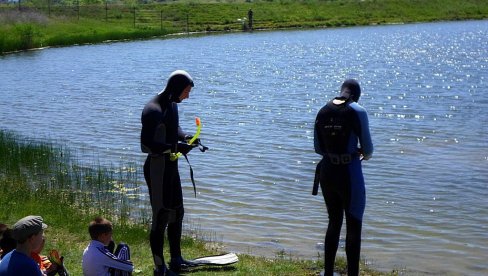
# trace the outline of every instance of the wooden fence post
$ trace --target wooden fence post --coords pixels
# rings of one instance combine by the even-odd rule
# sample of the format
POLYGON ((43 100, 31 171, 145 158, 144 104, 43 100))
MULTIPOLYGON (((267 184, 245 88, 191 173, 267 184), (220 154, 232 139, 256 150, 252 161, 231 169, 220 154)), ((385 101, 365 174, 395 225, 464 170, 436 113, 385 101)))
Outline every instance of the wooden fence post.
POLYGON ((133 7, 133 27, 136 28, 136 7, 133 7))
POLYGON ((188 35, 189 33, 189 13, 187 13, 186 20, 186 29, 188 35))

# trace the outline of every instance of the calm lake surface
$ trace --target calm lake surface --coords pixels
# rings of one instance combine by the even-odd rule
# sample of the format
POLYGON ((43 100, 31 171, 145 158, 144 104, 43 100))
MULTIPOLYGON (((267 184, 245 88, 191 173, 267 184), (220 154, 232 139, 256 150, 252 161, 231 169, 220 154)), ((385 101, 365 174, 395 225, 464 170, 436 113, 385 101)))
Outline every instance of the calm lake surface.
POLYGON ((326 101, 336 95, 343 80, 352 77, 360 81, 363 91, 360 102, 368 111, 375 150, 374 158, 362 164, 368 190, 363 229, 362 257, 380 270, 406 269, 407 274, 479 275, 488 273, 488 20, 465 22, 382 26, 318 30, 260 32, 128 42, 46 49, 0 57, 0 128, 14 131, 29 137, 63 141, 72 149, 78 151, 82 160, 94 160, 106 165, 136 162, 141 173, 140 200, 133 201, 136 208, 147 208, 148 198, 142 175, 144 156, 139 150, 140 116, 144 104, 164 87, 168 75, 175 69, 187 69, 194 77, 196 85, 189 99, 180 104, 180 123, 187 132, 195 132, 194 116, 200 117, 203 124, 201 140, 211 150, 204 153, 195 150, 189 155, 197 183, 198 196, 194 199, 187 162, 180 162, 187 218, 201 229, 212 233, 227 246, 225 250, 272 256, 281 251, 312 260, 322 253, 327 218, 322 196, 311 196, 315 165, 319 160, 313 149, 313 126, 316 114, 326 101))

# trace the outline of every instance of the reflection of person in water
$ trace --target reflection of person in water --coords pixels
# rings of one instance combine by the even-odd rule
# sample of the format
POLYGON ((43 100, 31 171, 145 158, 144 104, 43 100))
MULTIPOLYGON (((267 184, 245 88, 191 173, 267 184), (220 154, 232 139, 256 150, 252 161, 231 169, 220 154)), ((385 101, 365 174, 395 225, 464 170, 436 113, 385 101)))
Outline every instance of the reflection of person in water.
POLYGON ((330 101, 318 112, 315 123, 314 136, 315 151, 323 157, 317 168, 317 172, 328 213, 329 221, 325 239, 325 250, 324 275, 333 275, 334 262, 338 247, 343 218, 345 213, 347 230, 346 243, 346 250, 348 270, 348 275, 359 275, 359 269, 362 221, 365 207, 365 187, 360 160, 368 160, 373 154, 373 145, 370 136, 368 118, 365 109, 357 103, 361 93, 359 83, 355 80, 349 79, 342 84, 340 96, 330 101))
POLYGON ((182 258, 180 245, 184 212, 181 184, 178 168, 178 162, 177 153, 187 154, 194 146, 188 144, 184 141, 191 139, 191 136, 186 135, 179 126, 178 108, 177 104, 188 98, 191 90, 194 85, 191 76, 183 70, 177 70, 170 75, 165 89, 147 103, 142 112, 141 150, 149 154, 144 165, 144 175, 148 186, 153 215, 150 236, 150 243, 155 265, 154 275, 171 275, 171 271, 178 272, 182 267, 192 265, 182 258), (164 262, 163 251, 164 233, 167 226, 168 238, 171 258, 169 271, 164 262))

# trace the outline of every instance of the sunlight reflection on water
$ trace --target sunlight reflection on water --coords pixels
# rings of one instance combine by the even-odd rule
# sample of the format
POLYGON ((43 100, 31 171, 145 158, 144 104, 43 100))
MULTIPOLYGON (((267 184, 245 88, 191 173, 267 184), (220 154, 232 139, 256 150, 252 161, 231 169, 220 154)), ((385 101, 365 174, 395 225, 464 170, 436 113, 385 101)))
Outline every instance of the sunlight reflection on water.
MULTIPOLYGON (((363 165, 367 186, 367 203, 363 231, 363 257, 385 270, 403 267, 437 273, 483 274, 488 272, 485 258, 488 254, 488 197, 488 172, 487 139, 488 101, 484 95, 488 89, 486 70, 488 66, 488 21, 403 25, 303 31, 269 32, 116 43, 49 49, 0 57, 0 128, 15 130, 28 136, 52 138, 63 141, 80 152, 81 157, 106 163, 136 162, 141 173, 144 155, 139 152, 140 113, 144 104, 162 88, 169 72, 177 68, 187 69, 195 79, 196 86, 190 99, 180 105, 180 122, 188 132, 192 132, 194 117, 199 116, 203 122, 202 140, 211 150, 203 154, 192 152, 190 157, 198 188, 198 197, 194 199, 186 162, 179 163, 185 190, 186 215, 204 230, 215 231, 231 250, 272 256, 282 250, 307 258, 315 258, 322 249, 327 220, 323 198, 310 196, 315 165, 319 158, 313 151, 313 124, 317 110, 337 93, 341 82, 347 77, 358 78, 364 90, 360 103, 367 107, 375 148, 374 158, 363 165)), ((147 208, 146 188, 141 177, 141 207, 147 208)))

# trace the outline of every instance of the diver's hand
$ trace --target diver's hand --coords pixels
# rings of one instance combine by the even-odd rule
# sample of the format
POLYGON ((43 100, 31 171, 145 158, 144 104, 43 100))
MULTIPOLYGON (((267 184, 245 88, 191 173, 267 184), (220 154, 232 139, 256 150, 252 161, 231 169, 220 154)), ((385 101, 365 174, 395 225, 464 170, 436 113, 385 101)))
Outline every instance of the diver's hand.
POLYGON ((178 152, 180 152, 185 155, 189 153, 193 148, 197 146, 197 144, 194 144, 190 145, 186 143, 178 143, 177 150, 178 148, 178 152))
MULTIPOLYGON (((189 135, 185 136, 185 139, 186 143, 190 143, 189 142, 193 137, 192 135, 189 135)), ((192 144, 192 145, 196 145, 200 144, 200 139, 198 138, 194 140, 192 144)))
POLYGON ((360 151, 359 152, 359 157, 360 161, 367 160, 369 160, 371 157, 371 155, 367 156, 363 154, 362 150, 360 151))

